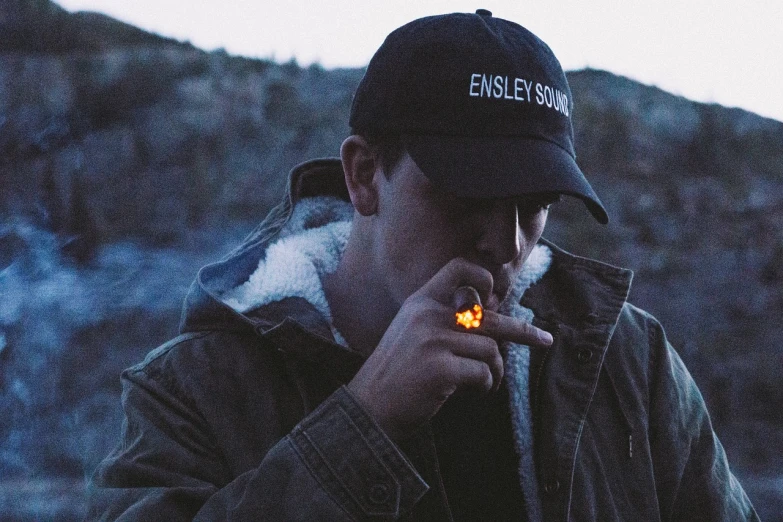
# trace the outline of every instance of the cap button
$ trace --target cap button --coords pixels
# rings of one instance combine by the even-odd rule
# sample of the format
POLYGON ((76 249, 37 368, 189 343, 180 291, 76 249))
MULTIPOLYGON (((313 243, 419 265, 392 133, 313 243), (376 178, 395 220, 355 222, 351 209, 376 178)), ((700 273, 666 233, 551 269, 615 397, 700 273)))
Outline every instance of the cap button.
POLYGON ((492 12, 488 10, 484 9, 477 9, 475 13, 476 14, 480 16, 492 17, 492 12))

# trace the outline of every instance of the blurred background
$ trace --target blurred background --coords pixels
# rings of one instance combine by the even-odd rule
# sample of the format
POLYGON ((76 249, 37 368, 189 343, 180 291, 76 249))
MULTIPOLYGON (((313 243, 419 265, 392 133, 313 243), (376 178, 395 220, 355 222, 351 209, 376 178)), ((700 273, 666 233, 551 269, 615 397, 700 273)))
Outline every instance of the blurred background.
MULTIPOLYGON (((284 8, 268 9, 234 32, 269 32, 283 44, 278 54, 256 42, 257 53, 201 42, 178 27, 167 32, 157 11, 151 22, 124 18, 168 36, 162 36, 100 13, 71 11, 83 7, 75 0, 58 5, 48 0, 0 0, 0 491, 0 520, 72 520, 84 516, 86 479, 118 440, 121 422, 119 373, 176 333, 183 296, 199 267, 216 259, 239 242, 281 196, 289 168, 309 158, 336 155, 346 134, 349 103, 368 58, 392 28, 418 16, 451 9, 395 13, 381 30, 347 35, 349 43, 334 42, 335 49, 361 49, 361 54, 326 56, 330 42, 291 21, 275 19, 284 8), (312 54, 285 48, 280 28, 316 46, 312 54)), ((463 10, 488 7, 497 15, 522 22, 552 45, 567 69, 576 106, 574 116, 578 161, 609 210, 611 224, 604 228, 587 218, 581 203, 565 201, 554 209, 545 235, 569 251, 636 270, 630 300, 658 317, 702 390, 731 463, 764 520, 783 520, 783 326, 783 118, 775 62, 746 50, 733 58, 720 48, 712 68, 733 73, 701 91, 696 78, 672 86, 648 76, 558 49, 564 30, 551 36, 535 24, 566 28, 566 16, 530 14, 532 24, 487 2, 463 10), (739 98, 717 88, 733 78, 742 86, 739 98), (762 80, 772 83, 751 95, 762 80)), ((363 26, 360 18, 335 15, 327 21, 337 33, 363 26)), ((625 36, 575 34, 590 45, 600 40, 625 48, 625 36)), ((639 62, 666 63, 666 49, 649 40, 654 53, 639 62)), ((751 34, 719 34, 741 51, 751 34)), ((697 58, 675 56, 670 66, 692 59, 694 76, 706 76, 697 58)), ((768 48, 781 49, 779 30, 768 48)), ((229 23, 212 16, 216 31, 229 23)))

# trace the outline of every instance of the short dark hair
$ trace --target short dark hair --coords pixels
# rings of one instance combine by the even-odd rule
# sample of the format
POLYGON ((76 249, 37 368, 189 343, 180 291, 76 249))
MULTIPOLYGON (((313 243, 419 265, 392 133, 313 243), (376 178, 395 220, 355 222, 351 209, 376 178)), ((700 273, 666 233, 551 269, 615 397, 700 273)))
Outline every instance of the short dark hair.
POLYGON ((362 135, 369 145, 373 148, 379 159, 385 176, 388 178, 393 170, 403 157, 406 151, 406 142, 404 136, 397 135, 375 136, 374 135, 362 135))

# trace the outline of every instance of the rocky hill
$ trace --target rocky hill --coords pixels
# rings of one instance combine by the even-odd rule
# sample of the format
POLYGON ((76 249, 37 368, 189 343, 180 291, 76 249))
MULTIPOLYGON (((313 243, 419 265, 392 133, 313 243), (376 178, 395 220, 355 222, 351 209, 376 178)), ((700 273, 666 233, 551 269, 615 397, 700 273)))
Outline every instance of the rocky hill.
POLYGON ((184 47, 189 45, 184 44, 152 34, 99 13, 89 12, 70 13, 49 0, 3 0, 0 10, 0 52, 18 52, 30 54, 62 54, 81 51, 94 52, 125 46, 148 45, 158 45, 162 43, 177 44, 184 47))
MULTIPOLYGON (((317 156, 336 155, 347 128, 347 115, 352 93, 362 74, 361 69, 327 70, 204 52, 190 45, 156 36, 96 13, 69 13, 47 0, 4 0, 0 5, 0 311, 0 414, 5 420, 0 429, 0 506, 20 505, 17 511, 0 511, 0 518, 80 517, 83 480, 117 439, 120 421, 118 373, 175 332, 182 297, 197 268, 240 240, 280 196, 287 171, 298 162, 317 156), (45 503, 35 498, 60 498, 64 489, 71 492, 69 503, 45 503)), ((567 200, 554 209, 546 235, 568 250, 635 269, 632 301, 658 316, 699 383, 731 460, 762 513, 783 513, 782 479, 783 389, 778 374, 783 362, 783 172, 783 124, 741 110, 701 104, 602 71, 584 70, 568 73, 574 96, 578 160, 608 208, 611 224, 605 228, 588 220, 581 205, 567 200)))

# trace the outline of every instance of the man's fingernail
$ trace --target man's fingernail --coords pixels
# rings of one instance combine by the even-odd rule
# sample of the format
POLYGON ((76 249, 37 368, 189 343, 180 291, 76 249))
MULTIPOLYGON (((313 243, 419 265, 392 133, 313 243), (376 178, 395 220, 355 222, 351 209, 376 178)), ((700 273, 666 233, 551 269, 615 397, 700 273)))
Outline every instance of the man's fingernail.
POLYGON ((541 330, 541 332, 539 335, 540 338, 543 343, 548 345, 552 345, 554 340, 552 335, 549 332, 541 330))

